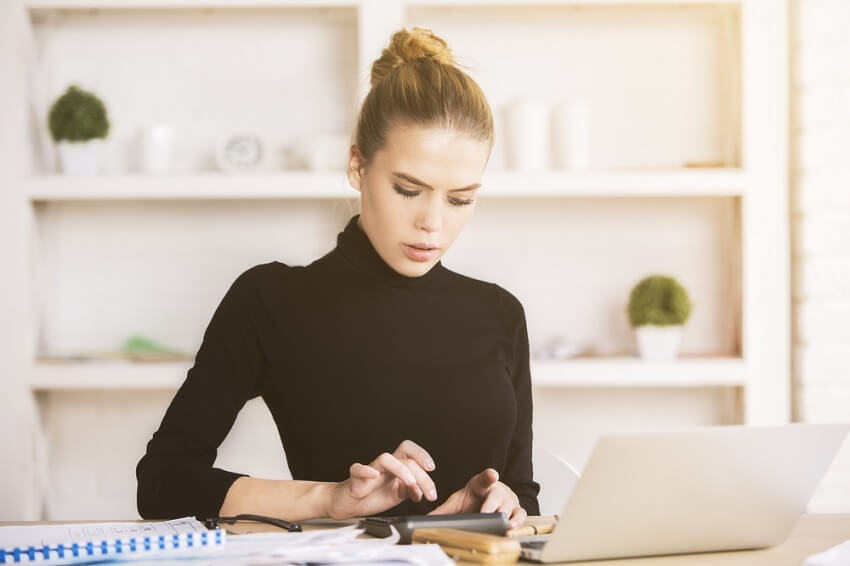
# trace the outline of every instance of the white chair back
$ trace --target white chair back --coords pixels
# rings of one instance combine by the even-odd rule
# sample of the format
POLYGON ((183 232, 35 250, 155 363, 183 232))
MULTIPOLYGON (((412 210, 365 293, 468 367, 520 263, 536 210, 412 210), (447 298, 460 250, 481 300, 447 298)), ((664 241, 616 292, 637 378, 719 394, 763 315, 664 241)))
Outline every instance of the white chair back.
POLYGON ((544 447, 534 446, 532 455, 534 480, 541 485, 538 499, 541 515, 552 515, 561 513, 573 490, 580 476, 579 472, 564 459, 544 447))

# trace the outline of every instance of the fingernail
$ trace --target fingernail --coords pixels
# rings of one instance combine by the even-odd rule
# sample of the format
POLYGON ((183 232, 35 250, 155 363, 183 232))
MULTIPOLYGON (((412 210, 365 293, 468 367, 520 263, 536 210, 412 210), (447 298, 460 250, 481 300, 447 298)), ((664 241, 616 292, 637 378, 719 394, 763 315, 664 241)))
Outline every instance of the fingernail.
POLYGON ((427 459, 425 463, 426 467, 429 471, 431 471, 435 469, 435 464, 433 460, 429 458, 430 459, 427 459))
POLYGON ((435 489, 431 489, 429 492, 429 496, 432 501, 437 499, 437 493, 435 489))

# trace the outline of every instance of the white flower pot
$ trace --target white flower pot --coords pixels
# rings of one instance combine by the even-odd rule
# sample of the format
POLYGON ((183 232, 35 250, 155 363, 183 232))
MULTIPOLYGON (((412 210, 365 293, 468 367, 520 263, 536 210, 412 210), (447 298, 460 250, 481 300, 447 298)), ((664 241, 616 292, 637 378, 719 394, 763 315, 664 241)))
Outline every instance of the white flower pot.
POLYGON ((66 174, 73 175, 96 175, 99 171, 100 156, 103 144, 103 139, 96 139, 83 142, 74 142, 62 141, 57 144, 62 171, 66 174))
POLYGON ((639 354, 642 359, 649 361, 671 361, 677 358, 681 340, 683 325, 664 326, 644 325, 635 329, 639 354))

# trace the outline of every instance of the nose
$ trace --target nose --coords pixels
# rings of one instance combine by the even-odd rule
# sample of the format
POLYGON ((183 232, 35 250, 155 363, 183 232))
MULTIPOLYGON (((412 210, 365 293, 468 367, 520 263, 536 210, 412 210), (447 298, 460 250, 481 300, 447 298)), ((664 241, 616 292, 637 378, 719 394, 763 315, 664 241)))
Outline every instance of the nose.
POLYGON ((442 226, 442 221, 443 209, 440 196, 432 193, 431 198, 423 199, 423 206, 418 212, 416 220, 416 228, 423 230, 429 233, 438 232, 442 226))

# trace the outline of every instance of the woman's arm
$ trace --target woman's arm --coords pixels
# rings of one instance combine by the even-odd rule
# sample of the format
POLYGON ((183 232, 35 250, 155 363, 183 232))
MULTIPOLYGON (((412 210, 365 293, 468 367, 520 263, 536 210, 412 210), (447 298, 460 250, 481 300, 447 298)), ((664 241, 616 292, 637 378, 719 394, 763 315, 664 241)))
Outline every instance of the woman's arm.
POLYGON ((292 521, 297 521, 328 516, 328 506, 335 483, 288 480, 274 480, 246 477, 238 477, 229 488, 218 514, 220 516, 232 516, 244 513, 250 513, 276 517, 292 521))
POLYGON ((492 468, 488 468, 472 477, 464 487, 454 493, 441 505, 433 510, 431 514, 500 511, 508 514, 512 529, 520 526, 528 515, 539 515, 537 496, 540 485, 533 481, 531 456, 532 440, 532 406, 527 328, 523 307, 513 295, 505 292, 506 319, 510 325, 512 338, 510 342, 509 368, 517 409, 515 426, 510 439, 506 461, 502 474, 492 468))
POLYGON ((347 480, 336 483, 284 480, 269 480, 246 477, 239 478, 230 486, 220 511, 222 516, 250 513, 279 517, 292 521, 321 517, 340 519, 372 515, 395 506, 409 497, 418 502, 424 497, 433 501, 437 496, 433 482, 425 470, 432 471, 435 465, 427 451, 411 441, 405 439, 392 454, 383 453, 367 465, 356 463, 350 467, 350 476, 347 480))
POLYGON ((225 295, 209 323, 193 367, 168 408, 160 426, 148 444, 146 453, 137 465, 137 504, 140 515, 146 519, 166 519, 191 515, 203 518, 244 513, 264 514, 292 520, 320 517, 344 518, 384 511, 409 497, 415 501, 436 499, 433 482, 427 473, 435 468, 428 453, 413 442, 403 441, 392 454, 384 453, 367 465, 352 464, 349 479, 338 483, 259 479, 213 467, 218 447, 228 433, 245 402, 261 393, 260 384, 269 367, 268 353, 275 345, 274 331, 254 278, 273 265, 254 267, 239 276, 225 295))
POLYGON ((533 479, 532 456, 532 426, 533 412, 530 371, 529 346, 526 318, 522 304, 512 295, 508 295, 508 304, 512 313, 511 318, 514 322, 514 338, 512 370, 511 374, 517 406, 517 415, 515 427, 510 442, 505 467, 501 476, 503 482, 511 488, 518 498, 520 504, 529 515, 539 515, 539 506, 537 498, 540 487, 533 479))
POLYGON ((263 312, 253 280, 262 265, 242 273, 233 283, 216 309, 206 330, 194 364, 169 406, 158 429, 148 443, 146 452, 137 465, 137 505, 140 515, 146 519, 165 519, 190 515, 202 517, 217 516, 231 484, 244 475, 213 467, 219 445, 229 432, 238 413, 246 401, 257 395, 258 382, 267 362, 257 327, 263 312))

